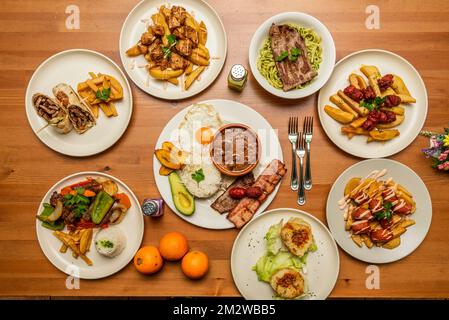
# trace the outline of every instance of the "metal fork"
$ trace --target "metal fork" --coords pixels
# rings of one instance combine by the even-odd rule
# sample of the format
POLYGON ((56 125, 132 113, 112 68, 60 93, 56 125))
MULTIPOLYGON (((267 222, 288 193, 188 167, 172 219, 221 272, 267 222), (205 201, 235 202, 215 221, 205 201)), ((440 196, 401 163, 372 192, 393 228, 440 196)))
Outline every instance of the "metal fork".
POLYGON ((307 161, 306 163, 305 178, 304 187, 307 191, 312 189, 312 178, 310 165, 311 165, 310 149, 312 139, 313 131, 313 117, 311 116, 307 116, 304 120, 303 127, 304 137, 307 148, 306 147, 307 153, 307 158, 306 156, 307 161))
POLYGON ((295 155, 296 151, 296 146, 298 139, 298 117, 290 117, 289 119, 288 130, 288 138, 292 145, 292 164, 291 181, 291 185, 290 185, 292 190, 298 190, 298 181, 296 163, 296 159, 295 155))
POLYGON ((299 175, 299 183, 298 196, 297 201, 299 205, 304 205, 306 201, 305 191, 304 184, 303 167, 305 152, 305 141, 304 137, 302 133, 300 133, 299 136, 297 143, 296 153, 299 159, 300 164, 299 175))

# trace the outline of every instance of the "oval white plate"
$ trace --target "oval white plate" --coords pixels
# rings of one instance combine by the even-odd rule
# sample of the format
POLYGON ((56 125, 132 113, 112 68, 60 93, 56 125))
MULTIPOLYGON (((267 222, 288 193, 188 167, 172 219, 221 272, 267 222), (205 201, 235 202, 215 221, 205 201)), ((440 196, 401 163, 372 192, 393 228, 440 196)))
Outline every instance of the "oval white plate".
POLYGON ((132 93, 127 79, 119 67, 110 59, 104 55, 94 51, 82 49, 73 49, 58 53, 44 61, 36 70, 30 80, 27 89, 25 99, 25 108, 30 126, 40 140, 50 148, 60 153, 72 156, 90 156, 101 152, 114 145, 127 129, 132 113, 133 104, 132 93), (78 134, 73 130, 67 134, 58 134, 51 126, 39 132, 37 131, 48 123, 36 113, 32 101, 33 94, 40 92, 54 98, 52 88, 60 83, 68 83, 76 92, 77 84, 89 78, 89 72, 108 74, 116 78, 123 85, 124 95, 122 100, 116 102, 118 116, 109 118, 100 110, 96 125, 83 134, 78 134))
POLYGON ((227 39, 224 26, 218 14, 210 5, 203 1, 199 0, 166 1, 156 0, 143 0, 134 7, 127 17, 122 27, 120 36, 119 49, 122 63, 127 74, 138 87, 150 95, 164 99, 175 100, 187 98, 197 94, 206 89, 218 76, 225 62, 227 51, 227 39), (206 25, 208 32, 208 37, 206 45, 210 52, 211 59, 210 64, 200 75, 200 80, 195 82, 186 92, 183 88, 184 79, 181 77, 180 85, 176 86, 151 78, 144 67, 147 62, 143 56, 133 57, 128 57, 125 52, 139 41, 142 34, 145 30, 146 21, 151 20, 151 15, 157 12, 159 6, 166 4, 175 5, 184 7, 188 12, 193 13, 195 19, 199 21, 203 20, 206 25))
POLYGON ((347 56, 338 62, 330 79, 324 87, 320 90, 318 101, 318 111, 321 123, 325 132, 333 143, 346 152, 355 156, 363 158, 379 158, 391 156, 407 147, 416 137, 419 133, 426 119, 428 105, 426 88, 422 79, 416 69, 405 59, 391 52, 377 49, 370 49, 353 53, 347 56), (369 65, 371 64, 377 66, 382 74, 394 73, 400 76, 404 81, 412 95, 416 98, 417 102, 406 106, 404 122, 397 127, 400 132, 400 136, 384 143, 366 143, 366 136, 355 136, 349 140, 346 135, 341 134, 340 129, 342 125, 334 120, 324 112, 324 105, 329 105, 334 106, 330 101, 330 96, 349 85, 348 78, 350 74, 354 72, 363 76, 359 69, 362 64, 369 65))
POLYGON ((403 258, 413 252, 421 243, 424 239, 430 227, 432 215, 432 207, 430 195, 424 183, 416 173, 406 166, 396 161, 385 159, 372 159, 359 162, 346 169, 337 179, 334 183, 329 194, 327 202, 326 211, 327 223, 332 234, 340 247, 352 256, 360 260, 371 263, 386 263, 396 261, 403 258), (415 220, 416 224, 408 228, 406 233, 401 236, 401 246, 391 250, 375 246, 369 250, 366 246, 359 248, 352 240, 344 227, 345 222, 343 215, 343 211, 339 209, 338 202, 343 196, 346 183, 353 177, 365 177, 374 170, 381 170, 388 169, 387 173, 383 178, 387 179, 390 177, 411 192, 416 203, 416 212, 409 217, 415 220))
MULTIPOLYGON (((259 136, 262 148, 261 156, 259 164, 253 171, 255 178, 257 177, 271 160, 276 159, 283 161, 283 156, 281 146, 276 132, 264 117, 250 107, 234 101, 217 99, 200 102, 213 105, 220 116, 224 123, 242 123, 252 128, 259 136)), ((202 227, 212 229, 225 229, 234 228, 234 224, 226 218, 227 214, 221 214, 210 207, 213 201, 212 199, 195 199, 196 210, 194 214, 190 216, 186 216, 178 212, 175 207, 172 198, 168 178, 159 174, 160 163, 154 155, 153 157, 153 171, 157 187, 162 197, 169 207, 180 217, 190 223, 202 227)), ((174 116, 167 124, 162 131, 156 144, 156 148, 161 148, 163 141, 170 141, 172 137, 172 132, 177 129, 181 121, 185 115, 189 107, 187 107, 174 116)), ((273 192, 261 206, 255 215, 264 211, 274 198, 279 188, 280 183, 273 192)))
POLYGON ((340 264, 338 250, 334 240, 329 231, 322 222, 310 214, 300 210, 288 208, 280 208, 265 212, 248 223, 240 232, 234 242, 231 255, 231 269, 234 281, 239 291, 245 299, 258 300, 268 300, 273 299, 274 292, 269 284, 258 280, 257 275, 252 269, 258 260, 266 251, 266 242, 264 238, 270 226, 278 223, 283 219, 286 223, 290 217, 298 217, 303 219, 311 225, 314 238, 318 247, 317 251, 308 255, 306 267, 307 271, 305 275, 309 290, 309 294, 303 299, 317 299, 322 300, 327 298, 332 291, 338 278, 340 264))
MULTIPOLYGON (((69 275, 73 275, 82 279, 97 279, 109 276, 117 272, 126 266, 133 258, 139 248, 142 241, 144 229, 144 223, 139 201, 128 186, 118 179, 110 175, 99 172, 81 172, 73 174, 62 179, 51 187, 40 203, 37 214, 40 214, 43 209, 43 203, 48 203, 53 192, 60 191, 62 187, 84 180, 87 177, 103 177, 111 179, 117 183, 119 188, 119 192, 123 192, 128 195, 131 201, 131 206, 122 222, 117 225, 125 234, 126 238, 126 247, 120 255, 114 258, 108 258, 99 254, 96 250, 93 241, 87 255, 92 261, 94 265, 88 266, 81 258, 73 259, 70 248, 65 254, 60 253, 61 242, 53 235, 53 231, 41 226, 41 222, 36 219, 36 230, 39 243, 43 252, 53 265, 63 272, 69 275)), ((98 230, 94 230, 94 238, 98 230)))
POLYGON ((274 16, 262 23, 256 31, 251 40, 249 51, 249 60, 252 73, 260 85, 266 90, 272 94, 282 98, 295 99, 306 97, 318 91, 328 80, 331 75, 335 64, 336 54, 336 50, 332 36, 328 29, 316 18, 307 14, 298 12, 286 12, 274 16), (266 79, 261 75, 257 68, 257 58, 265 40, 268 36, 270 27, 273 23, 278 24, 293 23, 300 26, 312 28, 321 38, 322 54, 322 61, 319 68, 317 76, 305 88, 299 89, 295 89, 285 92, 281 89, 277 89, 270 85, 266 79))

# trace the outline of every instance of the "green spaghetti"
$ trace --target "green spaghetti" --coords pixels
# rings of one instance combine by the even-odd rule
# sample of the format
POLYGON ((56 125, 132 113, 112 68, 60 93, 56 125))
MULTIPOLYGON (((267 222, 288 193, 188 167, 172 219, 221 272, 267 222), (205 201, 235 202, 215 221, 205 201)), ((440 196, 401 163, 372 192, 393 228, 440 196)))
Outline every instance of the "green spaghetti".
MULTIPOLYGON (((264 42, 259 54, 257 61, 257 68, 264 78, 274 87, 278 89, 282 89, 283 84, 276 67, 271 47, 271 40, 269 36, 264 42)), ((321 38, 313 29, 302 27, 292 24, 288 24, 288 26, 298 31, 300 35, 304 38, 307 51, 307 55, 311 65, 314 70, 317 72, 322 61, 322 57, 321 38)), ((298 86, 294 89, 301 89, 309 84, 309 82, 298 86)))

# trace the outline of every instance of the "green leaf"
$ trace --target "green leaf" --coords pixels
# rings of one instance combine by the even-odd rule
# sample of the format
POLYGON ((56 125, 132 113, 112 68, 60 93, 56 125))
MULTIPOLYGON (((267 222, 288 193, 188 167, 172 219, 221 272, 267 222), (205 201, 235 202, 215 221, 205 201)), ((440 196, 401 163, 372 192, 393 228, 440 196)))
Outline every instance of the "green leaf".
POLYGON ((171 54, 171 52, 170 48, 163 47, 162 50, 164 54, 163 58, 164 57, 165 58, 169 58, 171 54))
POLYGON ((288 51, 283 51, 275 60, 278 62, 280 62, 284 60, 284 59, 288 57, 289 53, 288 55, 288 51))
POLYGON ((194 180, 198 183, 204 180, 205 178, 205 176, 202 168, 200 168, 191 175, 193 180, 194 180))
POLYGON ((301 49, 297 48, 298 47, 294 47, 290 49, 290 56, 288 57, 291 62, 295 62, 302 53, 301 49))
POLYGON ((78 195, 82 195, 85 191, 85 189, 81 187, 76 189, 78 195))
POLYGON ((386 98, 387 97, 382 98, 377 96, 374 100, 375 105, 378 107, 380 106, 385 102, 386 98))
POLYGON ((169 42, 170 46, 172 46, 177 43, 177 39, 175 35, 171 34, 167 36, 168 44, 169 42))
POLYGON ((107 101, 108 100, 110 96, 111 90, 110 88, 105 88, 98 90, 96 93, 96 98, 103 101, 107 101))

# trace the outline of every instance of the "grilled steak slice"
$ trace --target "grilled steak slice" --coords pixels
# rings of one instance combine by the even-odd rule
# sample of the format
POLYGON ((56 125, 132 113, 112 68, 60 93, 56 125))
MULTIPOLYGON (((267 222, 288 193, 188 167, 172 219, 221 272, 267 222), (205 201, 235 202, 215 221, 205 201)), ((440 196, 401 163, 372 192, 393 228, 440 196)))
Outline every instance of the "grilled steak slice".
POLYGON ((239 187, 246 188, 250 186, 254 183, 254 176, 252 172, 237 178, 215 201, 211 204, 211 208, 212 208, 221 213, 225 213, 230 211, 236 207, 240 200, 241 199, 235 199, 231 198, 229 194, 229 190, 235 187, 239 187))
POLYGON ((317 71, 313 70, 307 56, 307 51, 305 41, 298 32, 298 31, 286 25, 277 25, 273 24, 270 29, 269 33, 271 40, 271 47, 275 61, 278 56, 280 56, 285 51, 289 52, 293 48, 299 48, 301 53, 296 61, 291 61, 287 58, 281 61, 277 61, 275 62, 278 72, 283 84, 283 90, 287 91, 292 89, 299 85, 309 81, 317 75, 317 71))
POLYGON ((263 193, 259 198, 255 199, 246 197, 240 200, 237 206, 228 214, 227 219, 234 223, 237 228, 241 228, 249 221, 250 221, 260 206, 273 191, 282 178, 286 173, 285 165, 279 160, 276 159, 271 162, 257 178, 255 182, 252 186, 260 187, 263 191, 263 193))

